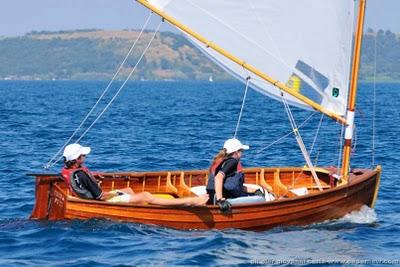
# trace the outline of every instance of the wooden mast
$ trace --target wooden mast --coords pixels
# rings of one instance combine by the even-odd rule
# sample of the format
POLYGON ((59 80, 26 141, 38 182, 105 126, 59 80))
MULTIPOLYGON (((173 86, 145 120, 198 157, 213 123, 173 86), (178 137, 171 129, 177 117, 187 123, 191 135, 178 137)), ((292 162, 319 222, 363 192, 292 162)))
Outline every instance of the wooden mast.
POLYGON ((195 38, 202 43, 236 63, 243 67, 274 86, 291 95, 318 111, 339 122, 342 124, 347 124, 347 120, 341 116, 334 113, 328 110, 322 106, 301 94, 290 88, 283 83, 273 78, 262 72, 253 66, 240 59, 226 51, 222 48, 215 44, 210 41, 196 32, 195 32, 172 17, 168 15, 151 4, 146 0, 135 0, 163 18, 173 25, 195 38))
POLYGON ((343 180, 347 183, 348 179, 350 166, 350 159, 352 139, 353 138, 354 120, 356 98, 358 79, 361 50, 363 34, 364 23, 366 4, 366 0, 360 0, 359 7, 357 26, 357 30, 355 36, 353 56, 351 79, 350 89, 349 93, 347 115, 347 123, 345 133, 345 140, 344 144, 341 175, 343 180))

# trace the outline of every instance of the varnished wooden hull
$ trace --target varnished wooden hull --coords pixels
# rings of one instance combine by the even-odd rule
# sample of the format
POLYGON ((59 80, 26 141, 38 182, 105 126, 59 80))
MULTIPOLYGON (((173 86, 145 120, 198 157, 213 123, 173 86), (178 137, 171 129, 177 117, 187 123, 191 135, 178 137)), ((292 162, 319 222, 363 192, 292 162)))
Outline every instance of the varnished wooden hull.
MULTIPOLYGON (((380 175, 380 168, 373 170, 362 170, 359 175, 352 175, 350 183, 324 190, 323 192, 316 191, 304 196, 284 198, 266 203, 234 206, 231 214, 227 215, 221 214, 217 206, 191 207, 167 207, 150 205, 118 204, 99 201, 89 201, 70 197, 62 187, 62 182, 55 176, 38 175, 36 183, 36 203, 31 218, 56 220, 63 219, 77 219, 102 218, 156 225, 180 229, 219 229, 234 228, 254 230, 262 230, 285 225, 302 225, 340 218, 348 213, 359 209, 364 205, 373 207, 378 192, 380 175)), ((259 176, 249 174, 250 179, 259 182, 259 176)), ((160 190, 160 182, 158 182, 153 191, 160 190)), ((174 184, 179 188, 179 184, 174 180, 174 184)), ((134 187, 133 182, 129 182, 130 187, 134 187)), ((192 184, 195 180, 190 176, 192 184)), ((282 180, 285 181, 284 174, 282 180)), ((116 182, 111 184, 115 186, 116 182)))

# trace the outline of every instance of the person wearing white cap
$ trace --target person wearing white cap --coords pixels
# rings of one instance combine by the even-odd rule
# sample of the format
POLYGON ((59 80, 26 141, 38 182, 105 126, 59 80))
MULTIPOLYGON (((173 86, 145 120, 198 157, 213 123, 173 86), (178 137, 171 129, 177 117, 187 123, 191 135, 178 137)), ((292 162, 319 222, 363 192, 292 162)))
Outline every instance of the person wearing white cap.
POLYGON ((90 147, 84 147, 78 144, 71 144, 65 147, 63 155, 64 157, 64 167, 61 172, 63 178, 66 184, 72 193, 80 198, 113 202, 146 203, 160 205, 204 205, 208 200, 208 195, 202 195, 197 197, 193 197, 170 199, 160 198, 155 196, 148 192, 134 193, 131 188, 124 188, 107 192, 103 191, 94 176, 102 174, 90 172, 88 168, 83 165, 87 154, 91 151, 90 147))
POLYGON ((231 208, 230 203, 225 199, 257 194, 258 195, 264 195, 260 190, 258 190, 247 188, 243 185, 244 181, 244 173, 243 175, 240 159, 244 150, 248 150, 250 146, 242 144, 237 138, 232 138, 225 141, 223 148, 214 158, 210 168, 209 180, 206 188, 211 200, 210 205, 215 199, 215 204, 217 204, 222 212, 229 212, 231 208))

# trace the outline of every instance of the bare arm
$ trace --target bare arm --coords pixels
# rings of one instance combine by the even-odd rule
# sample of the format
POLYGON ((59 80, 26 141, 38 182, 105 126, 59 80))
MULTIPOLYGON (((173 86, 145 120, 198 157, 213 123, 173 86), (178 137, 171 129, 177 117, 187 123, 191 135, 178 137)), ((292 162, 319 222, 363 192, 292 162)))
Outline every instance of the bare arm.
POLYGON ((223 182, 224 176, 225 176, 223 172, 218 172, 218 173, 215 177, 215 190, 216 198, 217 200, 223 198, 223 182))

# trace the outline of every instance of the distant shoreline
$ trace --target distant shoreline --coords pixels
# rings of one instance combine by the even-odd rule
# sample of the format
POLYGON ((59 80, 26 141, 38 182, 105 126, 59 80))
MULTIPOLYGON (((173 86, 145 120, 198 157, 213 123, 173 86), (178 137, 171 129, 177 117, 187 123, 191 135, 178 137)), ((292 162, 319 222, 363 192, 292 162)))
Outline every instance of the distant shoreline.
MULTIPOLYGON (((147 80, 143 81, 137 80, 130 80, 127 82, 142 83, 181 83, 179 82, 186 83, 238 83, 242 83, 238 80, 234 79, 227 79, 225 80, 221 80, 210 82, 207 80, 147 80)), ((33 80, 25 79, 5 80, 0 79, 0 82, 109 82, 109 80, 104 79, 92 80, 88 79, 82 80, 67 79, 53 80, 39 79, 33 80)), ((376 83, 379 84, 400 84, 400 80, 385 80, 387 79, 378 80, 377 78, 376 83)), ((358 83, 365 84, 372 84, 375 82, 372 80, 359 80, 358 83)), ((123 82, 123 80, 115 80, 115 82, 123 82)))
MULTIPOLYGON (((52 32, 44 31, 39 32, 35 31, 19 37, 0 37, 0 80, 77 80, 110 81, 132 44, 139 34, 139 30, 121 30, 109 31, 98 29, 89 29, 87 30, 77 30, 52 32)), ((131 80, 148 81, 230 81, 235 79, 196 48, 181 34, 170 32, 158 32, 145 56, 132 75, 131 80)), ((380 30, 375 32, 369 28, 364 36, 359 77, 362 82, 371 83, 376 72, 377 82, 384 83, 400 83, 400 51, 396 48, 400 46, 400 37, 393 32, 380 30), (378 50, 374 50, 376 42, 378 50)), ((142 50, 153 35, 155 31, 145 31, 142 36, 131 56, 121 70, 120 75, 117 79, 122 80, 128 76, 140 55, 142 50)))

